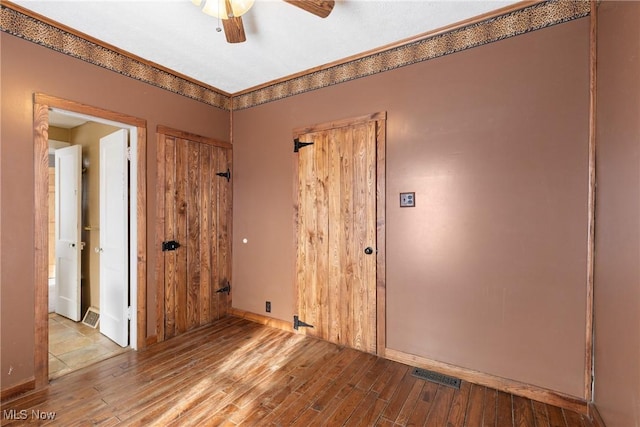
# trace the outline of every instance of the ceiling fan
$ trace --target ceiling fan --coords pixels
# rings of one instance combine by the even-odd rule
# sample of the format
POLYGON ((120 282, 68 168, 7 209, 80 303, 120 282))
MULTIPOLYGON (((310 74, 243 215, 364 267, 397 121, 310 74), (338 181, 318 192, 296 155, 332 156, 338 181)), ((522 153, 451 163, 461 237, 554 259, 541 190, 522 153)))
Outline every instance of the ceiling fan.
MULTIPOLYGON (((253 5, 255 0, 191 0, 195 5, 201 7, 203 12, 222 20, 224 31, 226 38, 229 43, 238 43, 246 41, 246 37, 241 16, 249 10, 253 5)), ((331 12, 335 4, 335 0, 283 0, 283 1, 322 18, 327 17, 331 12)))

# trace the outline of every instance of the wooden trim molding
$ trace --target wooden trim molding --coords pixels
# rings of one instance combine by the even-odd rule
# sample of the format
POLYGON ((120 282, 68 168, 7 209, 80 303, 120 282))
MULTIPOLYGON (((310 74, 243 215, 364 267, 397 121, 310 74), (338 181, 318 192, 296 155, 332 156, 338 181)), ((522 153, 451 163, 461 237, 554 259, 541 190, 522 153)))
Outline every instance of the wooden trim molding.
POLYGON ((603 419, 600 414, 595 404, 593 403, 589 403, 588 408, 588 414, 590 418, 592 421, 594 427, 606 427, 606 426, 603 419))
POLYGON ((32 376, 32 378, 19 384, 3 389, 0 393, 0 401, 4 402, 24 393, 28 392, 36 388, 36 381, 32 376))
POLYGON ((588 152, 588 193, 587 208, 588 212, 587 225, 587 251, 586 318, 585 355, 584 396, 587 401, 591 401, 593 396, 594 340, 594 276, 595 254, 595 208, 596 186, 596 126, 597 48, 597 15, 596 11, 597 5, 596 0, 591 0, 591 6, 589 40, 590 44, 589 55, 589 119, 588 152))
POLYGON ((588 414, 587 402, 581 399, 551 390, 536 386, 461 367, 442 362, 432 360, 422 357, 387 348, 384 355, 388 359, 409 365, 436 371, 446 375, 450 375, 472 383, 488 387, 548 404, 568 409, 579 413, 588 414))
POLYGON ((227 142, 221 141, 208 137, 206 137, 175 129, 161 125, 157 125, 157 135, 163 135, 170 136, 181 139, 186 139, 192 141, 229 149, 233 148, 232 144, 227 142))
POLYGON ((146 120, 104 109, 53 96, 40 93, 34 93, 34 103, 45 105, 49 107, 90 116, 98 117, 104 119, 125 124, 139 128, 145 128, 146 134, 146 120))
POLYGON ((45 387, 48 383, 48 273, 48 235, 47 231, 48 208, 48 137, 49 107, 96 117, 137 127, 137 210, 136 214, 138 246, 136 271, 137 281, 137 338, 136 345, 139 350, 146 346, 147 288, 147 219, 146 196, 146 124, 145 120, 55 97, 37 93, 33 97, 34 119, 33 137, 34 151, 34 271, 35 278, 34 314, 35 318, 34 373, 35 389, 45 387))
POLYGON ((372 121, 377 121, 386 120, 386 112, 376 112, 378 113, 369 114, 347 119, 342 119, 320 124, 311 125, 297 128, 293 130, 293 138, 296 138, 302 135, 315 132, 318 132, 350 126, 357 124, 366 123, 372 121))
POLYGON ((136 153, 137 163, 137 193, 136 198, 137 210, 136 215, 137 239, 137 270, 136 274, 137 280, 137 312, 136 316, 137 322, 137 348, 141 349, 146 346, 147 326, 147 173, 146 122, 132 117, 128 120, 137 121, 137 149, 136 153))
POLYGON ((376 262, 376 351, 379 356, 385 357, 386 347, 386 237, 386 111, 383 117, 378 117, 376 125, 376 130, 377 134, 376 139, 376 187, 376 243, 377 247, 376 262))
POLYGON ((148 347, 154 344, 158 343, 158 336, 156 335, 151 335, 153 336, 148 336, 146 339, 146 347, 148 347))
POLYGON ((35 342, 34 349, 34 367, 35 387, 40 388, 48 385, 48 349, 49 345, 48 320, 48 219, 49 212, 48 207, 48 188, 49 184, 48 161, 48 105, 38 102, 36 95, 33 112, 34 174, 34 308, 34 318, 35 322, 34 335, 35 342))
POLYGON ((158 125, 156 132, 156 217, 155 225, 156 231, 155 253, 156 251, 156 269, 155 273, 156 293, 156 326, 155 330, 157 343, 164 341, 165 333, 165 290, 163 278, 165 273, 165 265, 163 253, 161 245, 159 244, 165 232, 165 169, 159 166, 165 163, 165 152, 164 135, 158 125))
POLYGON ((286 322, 286 321, 246 311, 231 307, 228 315, 248 320, 257 323, 291 332, 294 332, 292 322, 286 322))
POLYGON ((155 63, 146 60, 52 20, 21 7, 9 1, 3 0, 0 6, 0 30, 7 33, 56 51, 135 79, 186 97, 229 111, 231 106, 230 95, 222 91, 190 78, 155 63))

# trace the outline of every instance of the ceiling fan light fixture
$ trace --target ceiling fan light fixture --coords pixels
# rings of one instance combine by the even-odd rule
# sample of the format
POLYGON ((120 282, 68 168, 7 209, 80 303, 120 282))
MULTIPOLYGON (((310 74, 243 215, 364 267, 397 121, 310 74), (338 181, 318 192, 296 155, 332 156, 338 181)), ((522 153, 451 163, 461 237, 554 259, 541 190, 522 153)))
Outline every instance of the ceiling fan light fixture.
MULTIPOLYGON (((207 14, 222 19, 227 19, 235 17, 239 17, 246 13, 254 4, 255 0, 207 0, 204 4, 202 11, 207 14), (227 5, 230 5, 230 10, 227 9, 227 5)), ((202 0, 192 0, 193 4, 200 5, 202 0)))

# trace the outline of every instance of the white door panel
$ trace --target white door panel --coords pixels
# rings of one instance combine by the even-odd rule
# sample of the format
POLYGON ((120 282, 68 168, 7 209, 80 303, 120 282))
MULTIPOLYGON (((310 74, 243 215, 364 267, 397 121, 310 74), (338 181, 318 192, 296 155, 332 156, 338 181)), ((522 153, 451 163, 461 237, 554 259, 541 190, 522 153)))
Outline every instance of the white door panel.
POLYGON ((56 303, 56 313, 78 322, 81 318, 80 281, 81 274, 80 253, 81 248, 80 237, 81 207, 81 175, 82 149, 80 145, 76 145, 55 150, 55 233, 56 285, 57 292, 56 303))
POLYGON ((128 298, 129 292, 128 269, 128 170, 127 151, 128 135, 127 130, 122 129, 100 139, 100 281, 100 332, 121 346, 126 347, 129 341, 128 298))

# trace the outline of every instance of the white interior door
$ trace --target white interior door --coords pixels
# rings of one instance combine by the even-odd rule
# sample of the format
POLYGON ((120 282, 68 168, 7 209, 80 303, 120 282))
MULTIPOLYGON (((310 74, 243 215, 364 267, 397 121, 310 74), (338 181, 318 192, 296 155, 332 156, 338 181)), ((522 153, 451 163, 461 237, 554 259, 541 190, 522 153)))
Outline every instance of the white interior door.
POLYGON ((81 317, 81 296, 80 292, 81 278, 80 252, 81 248, 80 238, 81 214, 81 173, 82 149, 80 145, 76 145, 55 150, 55 256, 56 270, 56 313, 78 322, 81 317))
POLYGON ((128 309, 129 305, 128 256, 128 163, 127 156, 128 134, 127 130, 122 129, 100 139, 100 294, 100 332, 118 344, 124 347, 128 345, 129 331, 128 309))

